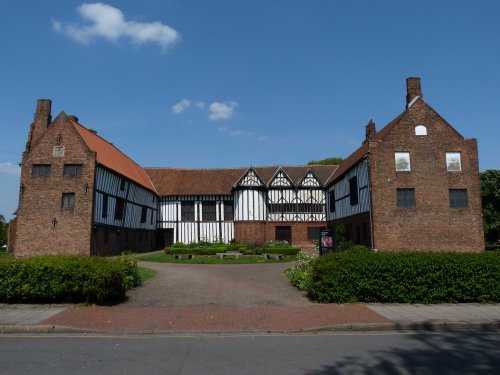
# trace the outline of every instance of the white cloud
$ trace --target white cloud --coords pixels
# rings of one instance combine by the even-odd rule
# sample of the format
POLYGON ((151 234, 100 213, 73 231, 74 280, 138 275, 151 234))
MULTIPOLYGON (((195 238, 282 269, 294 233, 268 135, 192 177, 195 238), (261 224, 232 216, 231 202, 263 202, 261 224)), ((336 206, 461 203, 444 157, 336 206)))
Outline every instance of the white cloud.
POLYGON ((0 163, 0 173, 5 173, 11 175, 20 175, 21 169, 18 165, 13 164, 9 162, 4 162, 6 163, 0 163))
POLYGON ((116 41, 123 37, 129 38, 135 44, 141 44, 149 42, 158 43, 164 49, 172 45, 180 39, 178 32, 167 25, 157 22, 152 22, 148 23, 125 20, 123 12, 119 9, 109 5, 101 3, 84 3, 77 8, 77 11, 87 24, 84 25, 68 23, 63 25, 59 20, 53 20, 52 25, 53 29, 66 35, 78 42, 83 44, 87 44, 99 37, 112 41, 116 41))
POLYGON ((203 110, 205 107, 205 102, 201 101, 197 101, 195 104, 196 107, 203 110))
POLYGON ((269 138, 268 136, 258 136, 257 139, 258 141, 263 142, 267 141, 269 138))
POLYGON ((229 102, 213 102, 209 107, 210 114, 209 119, 213 120, 230 119, 234 114, 235 108, 239 105, 234 100, 229 102))
POLYGON ((172 107, 172 112, 175 114, 179 114, 181 113, 187 108, 191 105, 191 101, 185 98, 183 98, 183 99, 172 107))

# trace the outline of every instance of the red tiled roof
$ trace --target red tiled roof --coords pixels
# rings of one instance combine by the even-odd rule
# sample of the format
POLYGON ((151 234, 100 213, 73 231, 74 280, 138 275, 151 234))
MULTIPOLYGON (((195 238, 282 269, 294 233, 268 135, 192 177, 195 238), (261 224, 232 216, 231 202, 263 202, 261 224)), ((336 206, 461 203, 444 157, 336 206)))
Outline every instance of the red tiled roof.
POLYGON ((97 162, 129 179, 147 189, 156 192, 155 188, 148 175, 145 170, 124 154, 112 144, 91 131, 69 117, 69 119, 74 127, 80 135, 85 143, 91 150, 96 152, 97 162))
POLYGON ((246 168, 223 169, 190 169, 168 168, 144 168, 153 182, 160 196, 179 195, 226 195, 230 194, 234 183, 237 182, 246 170, 246 168))
MULTIPOLYGON (((160 196, 182 195, 226 195, 231 194, 233 187, 245 173, 250 168, 208 169, 191 169, 169 168, 144 168, 153 182, 160 196)), ((268 184, 280 167, 292 180, 295 185, 306 176, 309 170, 319 179, 321 184, 324 184, 328 178, 338 166, 270 166, 268 167, 252 167, 265 184, 268 184)))

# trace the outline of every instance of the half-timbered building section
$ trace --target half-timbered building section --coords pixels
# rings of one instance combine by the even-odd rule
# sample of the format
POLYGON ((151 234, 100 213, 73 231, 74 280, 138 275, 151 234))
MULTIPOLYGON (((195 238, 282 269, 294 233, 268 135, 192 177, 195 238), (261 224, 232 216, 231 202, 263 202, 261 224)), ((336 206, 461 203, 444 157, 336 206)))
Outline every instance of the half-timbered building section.
POLYGON ((323 185, 337 167, 333 166, 275 166, 271 167, 249 167, 234 186, 235 214, 235 227, 236 239, 240 241, 258 242, 273 241, 283 241, 304 246, 312 245, 318 238, 320 228, 326 225, 325 197, 323 185))
POLYGON ((159 247, 168 245, 174 242, 189 243, 203 241, 213 242, 220 241, 227 243, 235 238, 234 227, 235 206, 232 191, 233 184, 244 172, 243 168, 229 169, 190 169, 168 168, 145 168, 148 174, 155 185, 160 196, 159 201, 158 228, 157 243, 159 247))

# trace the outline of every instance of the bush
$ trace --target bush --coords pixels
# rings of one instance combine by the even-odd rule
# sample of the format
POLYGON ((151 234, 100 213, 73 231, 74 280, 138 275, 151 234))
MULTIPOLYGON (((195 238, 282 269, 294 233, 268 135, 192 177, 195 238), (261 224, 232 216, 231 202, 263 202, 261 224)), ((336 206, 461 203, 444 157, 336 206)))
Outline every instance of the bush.
POLYGON ((291 246, 283 247, 275 246, 271 246, 273 247, 257 247, 252 250, 253 254, 259 255, 267 253, 270 254, 276 254, 293 255, 297 255, 301 249, 300 247, 291 246))
POLYGON ((135 261, 131 261, 129 256, 115 260, 97 257, 42 256, 24 259, 13 259, 5 258, 0 261, 0 302, 17 303, 49 303, 60 302, 105 304, 123 300, 127 289, 137 284, 135 261))
POLYGON ((336 251, 339 252, 345 252, 362 253, 371 252, 371 250, 367 247, 363 245, 354 244, 352 241, 341 241, 337 246, 336 251))
POLYGON ((311 265, 311 284, 308 293, 314 301, 329 303, 377 302, 390 303, 447 303, 500 302, 500 284, 497 279, 500 272, 500 252, 493 252, 474 254, 451 253, 345 253, 328 254, 313 261, 311 265))
POLYGON ((285 274, 291 283, 301 291, 306 291, 310 289, 311 283, 311 261, 316 257, 307 253, 300 251, 297 255, 297 259, 296 259, 292 268, 285 270, 285 274))
POLYGON ((129 251, 122 252, 122 253, 118 259, 122 264, 124 272, 124 278, 123 282, 126 290, 134 288, 141 285, 141 279, 138 268, 137 263, 137 259, 135 254, 129 251))
POLYGON ((245 252, 246 248, 246 244, 226 244, 218 242, 213 243, 211 242, 201 241, 186 245, 181 242, 174 243, 171 247, 167 247, 164 252, 167 254, 182 254, 191 253, 197 255, 213 255, 219 253, 230 251, 234 251, 245 252))

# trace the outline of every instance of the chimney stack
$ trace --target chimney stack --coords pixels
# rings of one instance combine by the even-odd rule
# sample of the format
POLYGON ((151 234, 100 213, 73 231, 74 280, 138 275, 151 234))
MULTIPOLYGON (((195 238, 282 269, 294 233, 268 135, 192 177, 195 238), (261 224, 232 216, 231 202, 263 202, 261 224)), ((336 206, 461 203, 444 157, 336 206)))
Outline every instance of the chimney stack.
POLYGON ((412 100, 418 96, 419 97, 423 98, 422 92, 421 89, 420 78, 418 77, 410 77, 406 79, 407 92, 406 101, 406 105, 407 109, 412 100))
POLYGON ((365 129, 365 142, 366 142, 373 138, 373 137, 376 133, 376 128, 375 123, 372 118, 366 126, 365 129))
POLYGON ((50 124, 52 120, 51 111, 51 99, 38 99, 36 111, 34 115, 34 120, 31 126, 30 132, 27 144, 27 150, 29 150, 30 146, 36 143, 39 138, 44 134, 47 128, 50 124))

